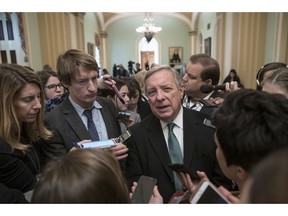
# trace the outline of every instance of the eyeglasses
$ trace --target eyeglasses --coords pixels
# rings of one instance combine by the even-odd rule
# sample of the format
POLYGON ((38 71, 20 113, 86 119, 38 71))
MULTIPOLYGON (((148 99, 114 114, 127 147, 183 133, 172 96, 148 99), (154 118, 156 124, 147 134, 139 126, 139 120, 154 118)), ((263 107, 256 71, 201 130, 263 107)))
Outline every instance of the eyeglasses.
POLYGON ((57 84, 52 84, 48 86, 46 86, 44 87, 50 89, 48 90, 52 90, 56 91, 57 89, 57 87, 61 89, 63 88, 63 86, 60 82, 59 84, 55 85, 57 84))

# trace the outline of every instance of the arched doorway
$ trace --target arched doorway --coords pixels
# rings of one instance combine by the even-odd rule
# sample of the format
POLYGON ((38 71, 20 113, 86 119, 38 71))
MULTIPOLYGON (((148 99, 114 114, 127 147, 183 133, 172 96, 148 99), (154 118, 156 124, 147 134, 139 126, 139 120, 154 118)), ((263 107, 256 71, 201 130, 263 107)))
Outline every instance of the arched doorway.
POLYGON ((138 57, 139 61, 137 61, 141 64, 141 68, 144 69, 145 69, 145 64, 149 63, 148 64, 150 69, 152 63, 154 63, 159 64, 160 60, 159 55, 160 57, 159 50, 159 44, 158 40, 154 36, 150 42, 148 44, 146 39, 144 36, 140 38, 138 44, 138 57))

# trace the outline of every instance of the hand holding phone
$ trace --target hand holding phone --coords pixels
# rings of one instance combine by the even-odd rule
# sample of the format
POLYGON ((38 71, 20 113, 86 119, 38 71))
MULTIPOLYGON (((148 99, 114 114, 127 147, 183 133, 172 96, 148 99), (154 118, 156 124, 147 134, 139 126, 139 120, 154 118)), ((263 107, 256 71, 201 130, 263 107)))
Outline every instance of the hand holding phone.
POLYGON ((94 141, 90 142, 86 142, 81 144, 81 148, 108 148, 116 146, 116 142, 112 139, 108 139, 110 140, 94 141))
POLYGON ((178 173, 182 172, 183 173, 188 173, 190 176, 192 181, 193 180, 200 180, 200 178, 197 174, 196 171, 194 171, 183 164, 178 164, 174 163, 176 164, 171 164, 167 165, 169 166, 169 168, 178 173))
POLYGON ((131 113, 127 112, 118 112, 118 119, 122 119, 120 120, 125 119, 129 119, 131 115, 131 113))
POLYGON ((213 184, 208 181, 204 181, 199 187, 197 191, 193 197, 191 201, 192 204, 226 204, 230 203, 218 190, 213 184))
POLYGON ((147 176, 142 175, 139 179, 135 190, 133 194, 131 199, 131 203, 139 203, 137 204, 144 203, 149 203, 151 197, 153 193, 153 189, 157 182, 158 181, 154 178, 147 176))

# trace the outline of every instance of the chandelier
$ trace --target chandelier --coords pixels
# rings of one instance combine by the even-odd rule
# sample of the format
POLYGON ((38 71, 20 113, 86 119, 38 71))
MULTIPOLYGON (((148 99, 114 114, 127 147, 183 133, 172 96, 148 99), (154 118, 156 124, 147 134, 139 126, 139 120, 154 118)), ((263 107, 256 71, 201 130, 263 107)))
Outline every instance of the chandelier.
POLYGON ((146 17, 144 19, 144 24, 135 29, 139 33, 144 33, 144 36, 149 44, 150 40, 151 41, 155 33, 156 33, 162 30, 162 28, 160 27, 156 27, 153 21, 155 20, 151 17, 150 13, 148 13, 146 17))

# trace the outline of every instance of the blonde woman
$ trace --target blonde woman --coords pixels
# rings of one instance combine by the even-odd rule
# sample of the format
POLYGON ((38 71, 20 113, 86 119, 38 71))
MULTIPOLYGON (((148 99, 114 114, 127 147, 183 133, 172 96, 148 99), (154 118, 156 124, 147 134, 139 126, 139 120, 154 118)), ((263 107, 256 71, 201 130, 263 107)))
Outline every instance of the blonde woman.
POLYGON ((42 165, 42 157, 40 153, 40 148, 36 138, 41 137, 46 140, 52 136, 51 132, 43 126, 44 104, 44 96, 39 77, 32 71, 22 66, 14 64, 2 64, 0 67, 0 84, 1 88, 0 95, 0 120, 1 124, 0 131, 0 183, 4 184, 6 187, 21 190, 19 191, 26 192, 32 190, 37 180, 37 175, 41 173, 42 165))

